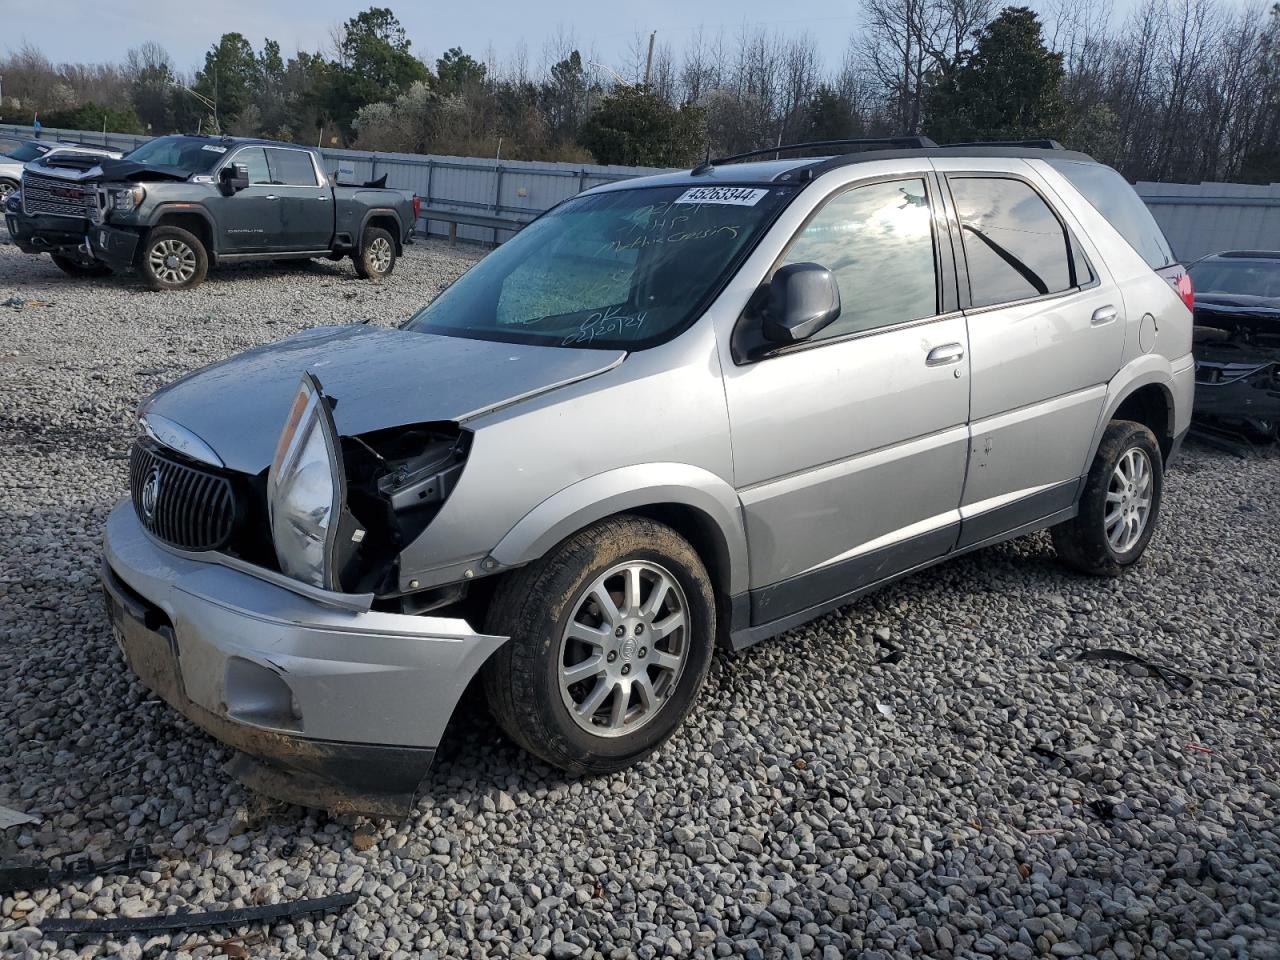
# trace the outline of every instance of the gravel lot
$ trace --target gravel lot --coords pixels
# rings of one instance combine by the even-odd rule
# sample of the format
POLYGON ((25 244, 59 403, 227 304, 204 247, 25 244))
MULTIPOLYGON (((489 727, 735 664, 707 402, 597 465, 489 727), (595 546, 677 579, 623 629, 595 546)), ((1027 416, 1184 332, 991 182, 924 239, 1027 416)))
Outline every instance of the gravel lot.
POLYGON ((43 824, 0 832, 0 856, 115 858, 135 841, 155 844, 154 870, 0 897, 0 952, 6 956, 608 956, 798 957, 1037 956, 1280 958, 1279 634, 1275 599, 1280 557, 1280 459, 1241 460, 1192 447, 1169 477, 1162 527, 1142 565, 1120 581, 1088 581, 1058 568, 1045 535, 987 550, 910 580, 738 657, 718 655, 693 723, 644 765, 602 780, 571 781, 509 746, 476 704, 457 716, 425 797, 404 825, 335 819, 259 800, 219 772, 229 753, 131 682, 112 641, 96 582, 101 527, 111 504, 125 492, 130 414, 137 399, 189 369, 306 327, 362 319, 398 323, 468 265, 472 252, 416 245, 382 286, 358 281, 349 263, 222 270, 191 294, 148 294, 132 281, 69 281, 48 262, 0 245, 0 365, 0 804, 39 814, 43 824), (46 916, 139 914, 264 903, 344 891, 362 894, 346 915, 241 931, 246 944, 219 945, 232 931, 118 940, 45 940, 37 930, 46 916), (1136 663, 1070 659, 1079 648, 1129 650, 1195 678, 1185 692, 1136 663))

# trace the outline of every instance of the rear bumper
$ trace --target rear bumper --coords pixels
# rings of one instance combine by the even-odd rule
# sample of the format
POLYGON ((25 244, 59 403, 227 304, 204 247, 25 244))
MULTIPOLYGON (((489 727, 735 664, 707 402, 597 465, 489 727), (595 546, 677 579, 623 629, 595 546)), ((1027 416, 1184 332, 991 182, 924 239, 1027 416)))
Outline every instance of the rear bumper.
POLYGON ((92 226, 87 235, 90 249, 94 257, 117 271, 132 269, 141 235, 134 231, 102 224, 92 226))
POLYGON ((341 812, 400 817, 408 813, 458 699, 480 666, 506 638, 476 634, 464 620, 352 611, 329 606, 229 567, 179 554, 158 544, 144 531, 128 501, 119 504, 108 519, 102 580, 116 634, 127 662, 147 687, 202 729, 239 752, 227 770, 251 788, 289 802, 341 812))

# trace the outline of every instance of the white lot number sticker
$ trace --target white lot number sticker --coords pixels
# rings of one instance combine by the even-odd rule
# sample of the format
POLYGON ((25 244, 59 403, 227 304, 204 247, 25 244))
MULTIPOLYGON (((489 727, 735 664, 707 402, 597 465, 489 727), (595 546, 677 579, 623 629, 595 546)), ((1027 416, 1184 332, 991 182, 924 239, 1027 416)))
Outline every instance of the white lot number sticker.
POLYGON ((227 152, 227 148, 219 146, 211 145, 206 144, 202 146, 202 150, 208 151, 220 154, 223 154, 227 152))
POLYGON ((700 187, 689 189, 676 200, 676 204, 715 204, 753 206, 769 193, 767 188, 727 187, 700 187))

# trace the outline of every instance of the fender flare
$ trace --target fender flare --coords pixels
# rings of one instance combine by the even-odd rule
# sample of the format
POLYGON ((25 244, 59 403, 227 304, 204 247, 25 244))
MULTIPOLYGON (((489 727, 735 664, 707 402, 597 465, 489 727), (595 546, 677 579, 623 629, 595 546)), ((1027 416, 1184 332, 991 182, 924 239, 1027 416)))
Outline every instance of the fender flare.
POLYGON ((1135 359, 1125 365, 1109 383, 1101 415, 1089 448, 1087 457, 1081 473, 1087 473, 1096 454, 1107 426, 1122 403, 1138 390, 1153 384, 1160 387, 1166 401, 1169 419, 1167 428, 1169 435, 1173 436, 1176 421, 1175 398, 1172 367, 1169 360, 1162 355, 1148 354, 1135 359))
POLYGON ((402 245, 403 241, 404 226, 399 214, 393 207, 376 207, 366 210, 362 217, 357 235, 353 238, 357 252, 361 249, 364 233, 369 222, 373 217, 385 214, 391 216, 398 225, 398 229, 393 238, 398 248, 402 245))
POLYGON ((720 584, 730 597, 746 591, 748 584, 748 553, 740 501, 730 483, 703 468, 681 463, 650 463, 618 468, 576 482, 540 502, 510 529, 489 554, 504 567, 522 566, 545 555, 553 546, 579 530, 615 514, 645 507, 674 504, 697 511, 720 537, 726 555, 720 584))
POLYGON ((143 229, 140 238, 159 225, 159 221, 169 214, 196 215, 205 222, 209 230, 210 242, 207 246, 206 253, 212 263, 218 255, 219 231, 215 220, 202 204, 185 201, 169 200, 157 204, 143 229))

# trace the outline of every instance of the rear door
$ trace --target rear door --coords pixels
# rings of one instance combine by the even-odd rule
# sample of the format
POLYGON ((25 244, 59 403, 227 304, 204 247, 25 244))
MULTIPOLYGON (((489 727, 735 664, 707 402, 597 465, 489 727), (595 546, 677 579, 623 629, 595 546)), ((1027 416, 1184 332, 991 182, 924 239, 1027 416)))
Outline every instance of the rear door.
POLYGON ((266 152, 277 203, 280 207, 283 229, 277 245, 278 249, 290 251, 316 251, 329 249, 333 232, 333 205, 330 188, 320 179, 311 152, 300 149, 269 147, 266 152))
POLYGON ((808 342, 749 363, 739 358, 724 370, 737 486, 744 511, 750 558, 753 623, 777 621, 944 554, 955 543, 966 458, 969 391, 967 341, 964 317, 956 310, 949 238, 927 162, 921 172, 850 184, 826 198, 792 238, 775 265, 814 261, 833 271, 841 293, 840 318, 808 342))
POLYGON ((1100 263, 1090 258, 1076 233, 1052 204, 1029 165, 1003 166, 972 159, 937 159, 934 165, 945 178, 950 214, 959 233, 958 266, 961 299, 965 309, 972 365, 971 444, 961 512, 964 519, 960 546, 970 545, 1051 515, 1073 505, 1079 477, 1106 397, 1106 384, 1119 368, 1124 344, 1124 302, 1100 263))

